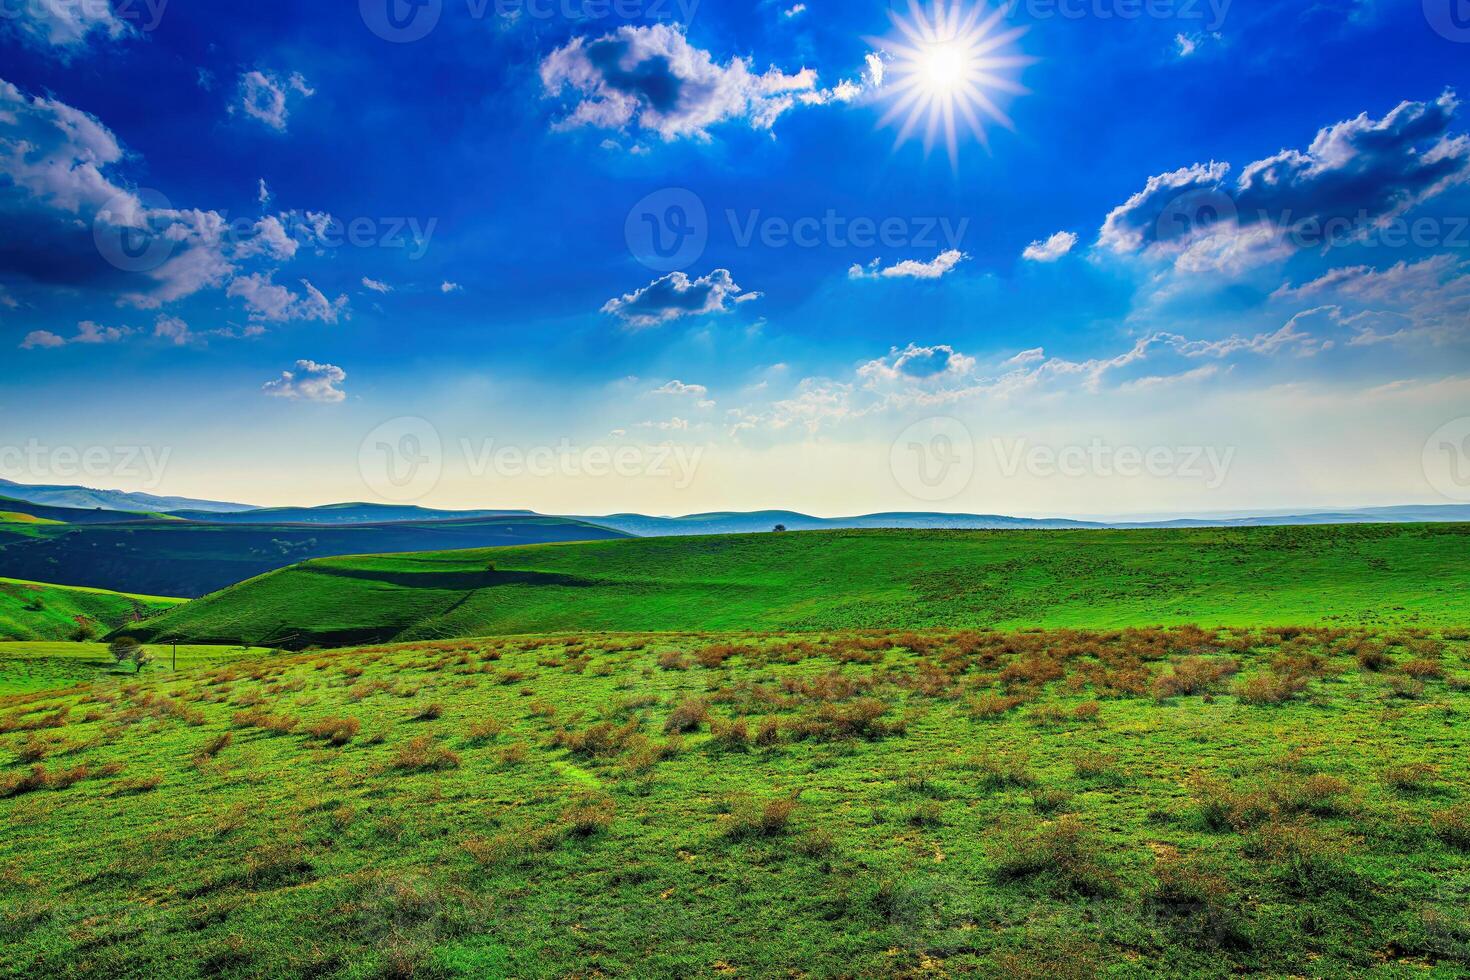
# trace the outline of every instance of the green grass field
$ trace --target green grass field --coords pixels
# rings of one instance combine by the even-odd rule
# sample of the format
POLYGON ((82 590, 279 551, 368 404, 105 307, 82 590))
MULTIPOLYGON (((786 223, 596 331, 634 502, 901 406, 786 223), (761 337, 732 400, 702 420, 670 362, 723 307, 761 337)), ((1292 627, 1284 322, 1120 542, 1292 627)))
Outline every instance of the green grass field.
POLYGON ((149 616, 178 604, 183 600, 151 596, 128 595, 95 589, 51 585, 0 578, 0 640, 65 640, 71 638, 84 624, 91 624, 95 635, 99 636, 130 622, 137 616, 149 616))
MULTIPOLYGON (((19 642, 0 642, 0 697, 16 694, 59 689, 81 684, 91 684, 139 677, 133 666, 119 666, 104 643, 46 642, 23 641, 19 642)), ((173 670, 176 656, 178 669, 182 671, 205 665, 267 656, 274 652, 267 649, 192 645, 162 645, 149 648, 156 661, 142 670, 142 678, 173 670)))
POLYGON ((473 640, 314 653, 170 674, 102 678, 89 688, 0 699, 0 975, 15 977, 1034 977, 1463 977, 1470 968, 1470 674, 1470 630, 1406 628, 1280 630, 656 636, 473 640))
POLYGON ((1465 622, 1470 581, 1470 525, 1442 524, 1194 530, 983 532, 849 531, 691 538, 663 538, 475 551, 318 560, 281 570, 179 608, 145 626, 144 634, 210 642, 302 646, 577 630, 824 630, 862 628, 1021 628, 1033 626, 1107 628, 1129 625, 1436 624, 1465 622))

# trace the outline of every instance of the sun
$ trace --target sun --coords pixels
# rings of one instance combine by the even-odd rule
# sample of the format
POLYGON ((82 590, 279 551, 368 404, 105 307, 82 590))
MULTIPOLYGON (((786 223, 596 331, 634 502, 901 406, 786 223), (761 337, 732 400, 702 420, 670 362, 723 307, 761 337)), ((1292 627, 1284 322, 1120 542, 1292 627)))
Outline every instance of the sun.
POLYGON ((1027 28, 1006 26, 1004 9, 989 10, 983 3, 971 3, 966 0, 933 0, 927 8, 917 0, 909 0, 907 13, 889 12, 896 34, 886 39, 869 39, 875 48, 890 55, 888 97, 892 103, 878 125, 901 123, 895 147, 921 135, 927 153, 942 139, 953 166, 957 166, 962 129, 987 146, 986 122, 1014 129, 1013 123, 997 101, 1004 95, 1021 95, 1028 91, 1011 76, 1035 60, 1018 53, 1015 44, 1027 28))

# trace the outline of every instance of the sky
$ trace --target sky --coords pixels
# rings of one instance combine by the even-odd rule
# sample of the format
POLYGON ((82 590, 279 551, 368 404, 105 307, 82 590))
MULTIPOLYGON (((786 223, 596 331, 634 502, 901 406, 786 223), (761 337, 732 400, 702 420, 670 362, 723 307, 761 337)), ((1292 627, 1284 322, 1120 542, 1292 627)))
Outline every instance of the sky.
POLYGON ((0 32, 0 477, 277 505, 360 500, 582 514, 791 508, 822 515, 918 510, 1037 516, 1161 515, 1470 501, 1470 106, 1470 22, 1458 0, 1019 0, 1004 8, 882 0, 367 0, 354 4, 189 4, 150 0, 3 0, 0 32))

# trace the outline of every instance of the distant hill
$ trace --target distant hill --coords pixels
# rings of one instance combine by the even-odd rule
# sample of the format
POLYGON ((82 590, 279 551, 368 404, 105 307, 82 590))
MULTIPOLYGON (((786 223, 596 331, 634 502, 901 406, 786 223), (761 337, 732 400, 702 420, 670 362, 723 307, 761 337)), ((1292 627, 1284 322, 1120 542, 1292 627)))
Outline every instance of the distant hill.
POLYGON ((653 517, 635 514, 617 514, 604 517, 583 516, 578 519, 645 537, 689 535, 765 533, 780 525, 791 531, 852 529, 1056 529, 1101 528, 1108 525, 1063 519, 1032 519, 1001 516, 912 512, 885 513, 841 518, 821 518, 790 511, 775 510, 750 512, 719 512, 676 517, 653 517))
POLYGON ((125 595, 109 591, 61 586, 0 578, 0 641, 47 641, 72 639, 82 620, 94 623, 98 636, 131 623, 136 619, 179 604, 182 600, 149 596, 125 595))
POLYGON ((540 517, 529 510, 493 510, 445 511, 413 506, 399 506, 364 503, 345 503, 315 507, 264 508, 225 514, 185 510, 171 512, 174 517, 223 523, 311 524, 336 525, 382 523, 409 521, 438 521, 476 519, 490 517, 540 517))
POLYGON ((1470 524, 1274 528, 1039 531, 846 531, 706 537, 664 537, 500 550, 335 558, 292 566, 181 607, 146 625, 147 636, 257 645, 340 645, 380 641, 583 630, 630 631, 1077 627, 1102 629, 1197 622, 1206 625, 1468 623, 1464 597, 1470 590, 1470 524))
POLYGON ((127 512, 163 512, 186 509, 216 513, 244 511, 254 509, 248 505, 109 490, 101 490, 69 485, 30 485, 0 479, 0 496, 48 506, 82 509, 99 509, 127 512))
POLYGON ((45 513, 66 524, 0 523, 0 574, 31 580, 157 595, 199 596, 269 571, 312 558, 355 554, 494 547, 552 542, 600 540, 623 537, 623 533, 557 517, 494 517, 468 520, 313 526, 298 524, 230 524, 113 514, 114 522, 95 523, 96 512, 48 508, 45 513))
POLYGON ((0 495, 0 513, 11 515, 9 523, 77 525, 162 522, 172 519, 163 515, 138 512, 120 512, 102 509, 82 509, 44 505, 0 495), (26 521, 27 516, 33 520, 26 521))

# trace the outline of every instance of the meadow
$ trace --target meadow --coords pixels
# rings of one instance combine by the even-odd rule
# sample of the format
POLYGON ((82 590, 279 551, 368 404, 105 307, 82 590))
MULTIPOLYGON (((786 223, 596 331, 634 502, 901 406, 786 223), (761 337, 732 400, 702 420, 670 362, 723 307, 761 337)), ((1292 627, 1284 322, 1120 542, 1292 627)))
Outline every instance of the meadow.
POLYGON ((1208 629, 1184 625, 1168 629, 637 634, 469 639, 266 656, 172 673, 153 666, 137 677, 109 675, 74 690, 0 698, 0 975, 91 977, 593 977, 992 977, 1465 976, 1470 960, 1470 753, 1470 629, 1374 625, 1208 629))
POLYGON ((334 558, 307 562, 246 582, 173 610, 141 626, 140 638, 290 647, 565 631, 796 630, 1073 627, 1098 629, 1173 624, 1461 625, 1468 619, 1465 597, 1470 591, 1470 524, 1428 524, 1122 531, 850 531, 642 539, 435 553, 334 558))
MULTIPOLYGON (((36 691, 55 690, 76 686, 110 682, 119 678, 136 678, 139 673, 135 665, 118 664, 105 643, 12 641, 0 643, 0 697, 36 691)), ((148 650, 155 658, 155 664, 145 668, 152 673, 177 669, 182 671, 203 665, 270 655, 274 652, 268 649, 194 645, 163 645, 148 650)))

